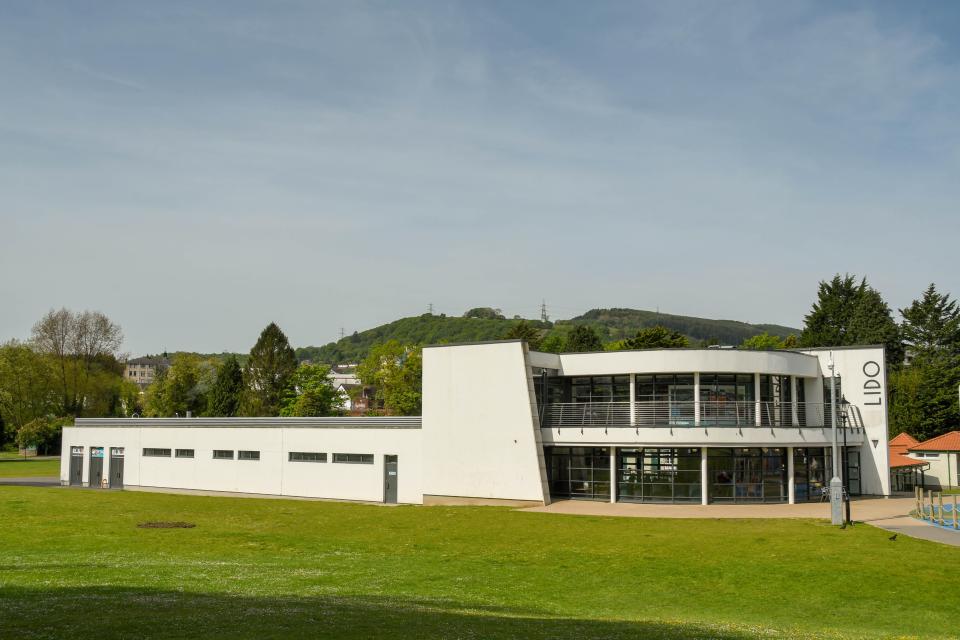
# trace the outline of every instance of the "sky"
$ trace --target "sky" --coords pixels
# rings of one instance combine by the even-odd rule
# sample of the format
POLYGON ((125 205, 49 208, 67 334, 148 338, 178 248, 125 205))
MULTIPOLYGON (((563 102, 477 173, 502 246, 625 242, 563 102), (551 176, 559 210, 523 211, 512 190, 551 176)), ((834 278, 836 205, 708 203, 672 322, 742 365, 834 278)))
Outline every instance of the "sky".
POLYGON ((51 308, 101 310, 123 327, 127 353, 248 351, 267 322, 277 321, 295 346, 318 344, 401 317, 433 311, 455 316, 474 306, 500 307, 508 316, 538 317, 544 299, 552 319, 570 318, 595 307, 659 308, 662 312, 801 326, 821 280, 846 272, 865 276, 895 310, 908 305, 931 282, 960 297, 960 3, 952 2, 294 2, 61 2, 7 0, 0 5, 0 340, 29 337, 31 325, 51 308))

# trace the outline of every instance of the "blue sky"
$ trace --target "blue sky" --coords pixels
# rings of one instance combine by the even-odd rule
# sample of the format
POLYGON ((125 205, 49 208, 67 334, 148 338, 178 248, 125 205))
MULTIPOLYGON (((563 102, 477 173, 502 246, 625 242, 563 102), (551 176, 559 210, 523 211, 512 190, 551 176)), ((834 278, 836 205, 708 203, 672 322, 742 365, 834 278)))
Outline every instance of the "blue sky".
POLYGON ((0 338, 28 336, 31 324, 52 306, 99 309, 123 325, 128 352, 248 350, 265 323, 276 320, 296 345, 315 344, 428 308, 454 315, 481 304, 533 318, 543 297, 555 318, 570 317, 593 307, 627 307, 800 326, 820 280, 842 271, 866 275, 894 308, 905 306, 930 282, 960 296, 956 247, 960 234, 960 3, 478 2, 115 2, 32 2, 3 2, 0 20, 0 338))

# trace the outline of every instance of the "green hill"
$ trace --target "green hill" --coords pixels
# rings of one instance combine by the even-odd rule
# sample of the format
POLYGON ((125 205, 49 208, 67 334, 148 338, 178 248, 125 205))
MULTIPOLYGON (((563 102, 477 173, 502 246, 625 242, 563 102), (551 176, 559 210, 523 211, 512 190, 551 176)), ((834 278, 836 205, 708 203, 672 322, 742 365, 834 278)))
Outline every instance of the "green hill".
MULTIPOLYGON (((403 318, 393 322, 347 336, 334 343, 329 343, 321 347, 304 347, 296 349, 298 360, 308 359, 315 362, 336 363, 357 362, 365 357, 373 345, 395 339, 403 343, 416 345, 480 341, 498 339, 520 320, 497 318, 468 318, 426 314, 420 316, 403 318)), ((551 325, 536 321, 531 321, 535 326, 547 328, 551 325)))
POLYGON ((640 329, 660 325, 680 332, 687 336, 693 345, 704 343, 716 343, 728 345, 739 345, 747 338, 764 332, 784 338, 791 334, 799 335, 800 329, 771 324, 752 324, 731 320, 718 320, 661 313, 653 311, 615 308, 613 309, 593 309, 580 316, 555 323, 558 329, 562 329, 564 325, 587 324, 592 326, 598 331, 605 342, 632 337, 640 329))
MULTIPOLYGON (((424 314, 420 316, 403 318, 387 324, 353 334, 319 347, 313 346, 296 348, 297 359, 328 363, 359 362, 373 345, 392 339, 408 344, 419 345, 478 341, 498 339, 520 320, 502 318, 450 317, 443 315, 424 314)), ((553 323, 544 323, 538 320, 527 320, 536 326, 565 334, 576 324, 589 324, 597 330, 605 342, 633 336, 639 329, 659 324, 681 332, 688 337, 693 345, 712 343, 739 345, 745 338, 765 332, 783 337, 792 333, 799 335, 799 329, 769 324, 752 324, 729 320, 716 320, 629 309, 594 309, 578 317, 553 323)))

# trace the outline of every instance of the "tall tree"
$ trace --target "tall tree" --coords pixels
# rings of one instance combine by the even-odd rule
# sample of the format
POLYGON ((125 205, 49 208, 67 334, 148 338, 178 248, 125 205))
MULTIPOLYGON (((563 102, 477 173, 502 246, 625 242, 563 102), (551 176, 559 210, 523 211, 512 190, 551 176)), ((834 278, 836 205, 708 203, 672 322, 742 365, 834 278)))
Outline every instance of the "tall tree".
POLYGON ((218 369, 215 382, 211 388, 208 400, 207 412, 209 416, 226 417, 237 416, 244 390, 242 370, 236 357, 231 354, 218 369))
POLYGON ((271 322, 261 333, 256 343, 251 350, 244 372, 246 387, 244 405, 244 411, 250 415, 273 416, 279 415, 282 397, 290 382, 291 377, 297 368, 296 355, 287 338, 277 325, 271 322))
POLYGON ((915 360, 924 360, 942 357, 954 357, 960 354, 960 311, 957 307, 957 302, 950 299, 950 294, 941 294, 936 289, 935 284, 931 283, 919 299, 913 301, 909 307, 899 310, 904 320, 902 326, 903 339, 915 360))
POLYGON ((837 275, 830 281, 821 281, 818 290, 818 298, 805 318, 805 326, 800 338, 801 345, 807 347, 838 346, 850 346, 874 344, 885 345, 887 366, 892 368, 899 367, 903 360, 903 348, 899 328, 893 318, 889 307, 878 292, 868 285, 865 277, 858 283, 854 275, 837 275))
POLYGON ((565 343, 563 336, 559 333, 552 330, 540 343, 537 350, 549 353, 560 353, 564 351, 565 343))
POLYGON ((6 441, 5 429, 10 428, 11 432, 38 418, 53 414, 58 410, 58 386, 56 373, 49 360, 29 346, 15 341, 0 346, 0 416, 2 420, 0 427, 0 446, 6 441))
POLYGON ((160 372, 146 391, 145 413, 152 417, 164 417, 185 416, 188 411, 197 416, 204 415, 207 407, 206 402, 209 390, 213 385, 214 367, 211 363, 192 353, 178 353, 173 356, 170 367, 160 372))
POLYGON ((956 428, 960 408, 957 391, 960 380, 960 313, 948 294, 940 294, 932 283, 918 299, 901 311, 903 318, 902 333, 911 354, 910 363, 901 370, 892 372, 889 379, 891 432, 896 433, 905 431, 916 437, 924 439, 943 434, 956 428))
POLYGON ((339 414, 343 400, 331 381, 329 368, 321 365, 301 364, 291 377, 289 385, 284 394, 280 415, 297 417, 328 416, 339 414))
POLYGON ((567 336, 564 345, 564 351, 569 353, 599 351, 603 351, 603 344, 599 335, 594 328, 589 325, 583 324, 579 324, 574 326, 567 336))
POLYGON ((534 326, 526 320, 522 320, 511 326, 508 331, 504 333, 501 339, 506 340, 516 339, 525 340, 532 350, 537 350, 541 344, 542 338, 542 330, 534 326))
POLYGON ((742 349, 755 350, 795 349, 798 345, 798 340, 796 336, 792 334, 782 339, 778 336, 769 334, 766 332, 753 336, 744 340, 740 347, 742 349))
POLYGON ((659 325, 639 330, 634 337, 618 342, 610 348, 614 350, 656 349, 663 348, 685 348, 689 346, 689 340, 681 332, 659 325))
POLYGON ((116 359, 123 338, 121 329, 102 313, 87 311, 76 313, 62 307, 59 311, 51 310, 35 324, 32 330, 32 340, 37 349, 48 356, 55 364, 58 374, 62 401, 60 414, 79 416, 91 406, 92 381, 102 387, 104 380, 102 374, 114 369, 116 373, 120 373, 116 359))
POLYGON ((774 350, 782 348, 783 341, 780 337, 764 333, 745 339, 739 348, 750 350, 774 350))
POLYGON ((383 405, 384 413, 388 415, 417 415, 421 414, 422 392, 422 354, 420 348, 403 345, 398 340, 391 340, 371 348, 370 355, 361 362, 357 368, 357 375, 364 384, 374 386, 376 390, 376 397, 383 405))

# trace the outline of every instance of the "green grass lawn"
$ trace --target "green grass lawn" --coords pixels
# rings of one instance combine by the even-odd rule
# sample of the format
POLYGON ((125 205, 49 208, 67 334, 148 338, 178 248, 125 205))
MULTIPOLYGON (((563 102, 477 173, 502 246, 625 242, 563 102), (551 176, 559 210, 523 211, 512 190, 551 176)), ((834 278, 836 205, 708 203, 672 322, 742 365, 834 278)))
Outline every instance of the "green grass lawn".
POLYGON ((0 460, 0 478, 7 477, 26 477, 59 476, 60 472, 60 458, 15 458, 5 458, 0 460))
POLYGON ((342 637, 555 638, 702 638, 957 637, 960 606, 960 549, 903 537, 891 542, 887 532, 861 524, 843 531, 816 520, 668 520, 567 516, 485 507, 384 507, 326 502, 205 497, 58 488, 0 487, 0 636, 40 638, 84 637, 237 638, 342 637), (195 522, 193 529, 140 529, 138 523, 155 520, 195 522))

